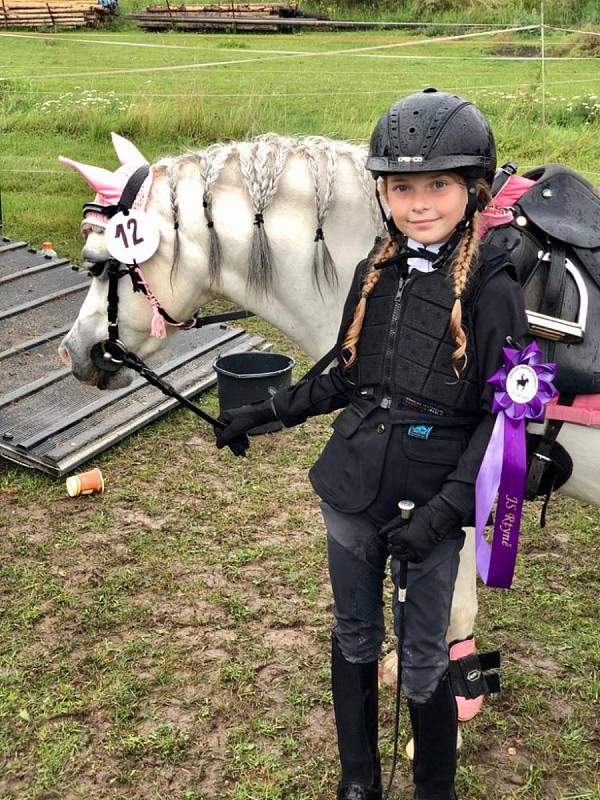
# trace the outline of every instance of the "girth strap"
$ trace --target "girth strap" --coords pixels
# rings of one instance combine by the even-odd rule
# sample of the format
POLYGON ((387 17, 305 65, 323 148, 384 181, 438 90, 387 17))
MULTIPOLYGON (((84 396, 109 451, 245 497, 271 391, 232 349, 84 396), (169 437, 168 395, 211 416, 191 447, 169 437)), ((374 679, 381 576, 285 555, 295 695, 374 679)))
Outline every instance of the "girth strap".
MULTIPOLYGON (((554 467, 550 483, 548 487, 540 518, 540 526, 545 527, 547 508, 559 474, 556 463, 552 457, 552 452, 556 444, 556 440, 564 422, 560 420, 548 420, 535 450, 531 456, 527 473, 525 497, 529 500, 535 499, 539 494, 540 486, 545 473, 550 467, 554 467)), ((558 402, 562 405, 572 405, 575 395, 560 395, 558 402)), ((564 481, 564 477, 560 484, 564 481)))

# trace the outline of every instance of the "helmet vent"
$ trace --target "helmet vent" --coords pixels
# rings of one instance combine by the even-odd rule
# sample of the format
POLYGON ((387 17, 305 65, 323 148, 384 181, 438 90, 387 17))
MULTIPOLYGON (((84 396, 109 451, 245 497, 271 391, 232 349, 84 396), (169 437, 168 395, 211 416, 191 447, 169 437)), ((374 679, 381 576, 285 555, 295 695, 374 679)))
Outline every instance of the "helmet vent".
POLYGON ((416 128, 414 127, 410 127, 408 131, 409 134, 414 134, 416 132, 416 128))

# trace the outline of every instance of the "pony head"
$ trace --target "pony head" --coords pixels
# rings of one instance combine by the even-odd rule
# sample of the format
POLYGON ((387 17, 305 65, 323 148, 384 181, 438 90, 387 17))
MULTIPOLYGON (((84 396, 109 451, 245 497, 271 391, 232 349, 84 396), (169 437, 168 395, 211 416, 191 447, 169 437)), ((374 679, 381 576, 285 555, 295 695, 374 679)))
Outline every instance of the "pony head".
MULTIPOLYGON (((76 322, 59 347, 59 355, 64 362, 70 364, 77 379, 106 388, 117 388, 130 382, 130 377, 126 372, 112 376, 99 374, 88 358, 88 348, 81 344, 82 339, 100 341, 106 337, 106 322, 104 318, 104 309, 106 305, 106 281, 94 280, 76 322)), ((94 204, 100 207, 112 206, 118 203, 129 179, 139 167, 149 163, 132 142, 112 132, 112 142, 120 164, 115 171, 75 161, 59 155, 60 162, 80 175, 95 192, 94 204)), ((109 219, 100 209, 87 211, 80 227, 86 239, 82 252, 83 267, 90 270, 93 265, 105 262, 110 258, 105 241, 105 229, 109 219)), ((134 208, 145 208, 149 178, 133 204, 134 208)), ((148 347, 146 355, 158 346, 153 340, 148 347)), ((143 308, 135 315, 130 313, 130 318, 143 317, 143 308)))

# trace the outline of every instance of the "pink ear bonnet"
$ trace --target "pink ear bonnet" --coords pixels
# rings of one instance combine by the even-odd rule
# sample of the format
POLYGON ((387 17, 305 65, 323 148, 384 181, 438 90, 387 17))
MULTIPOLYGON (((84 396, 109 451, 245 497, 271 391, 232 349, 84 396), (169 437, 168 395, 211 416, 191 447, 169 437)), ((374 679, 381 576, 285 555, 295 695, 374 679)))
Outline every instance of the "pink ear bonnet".
MULTIPOLYGON (((88 184, 96 193, 94 203, 105 206, 114 205, 118 202, 128 180, 137 169, 148 162, 133 143, 117 134, 112 132, 112 141, 121 165, 116 171, 112 172, 103 168, 78 162, 60 155, 58 160, 63 164, 81 175, 88 184)), ((144 188, 148 182, 148 178, 138 196, 145 195, 144 188)))

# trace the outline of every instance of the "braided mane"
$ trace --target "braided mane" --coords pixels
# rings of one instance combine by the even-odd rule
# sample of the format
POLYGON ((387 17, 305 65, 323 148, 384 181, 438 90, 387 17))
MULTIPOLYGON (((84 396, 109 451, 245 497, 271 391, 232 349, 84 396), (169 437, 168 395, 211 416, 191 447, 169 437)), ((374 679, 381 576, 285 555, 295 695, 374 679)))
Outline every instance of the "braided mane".
MULTIPOLYGON (((338 161, 342 155, 350 159, 376 227, 380 227, 381 221, 376 203, 371 179, 365 168, 366 147, 318 136, 300 137, 285 137, 270 133, 247 141, 214 144, 202 151, 190 151, 169 160, 168 172, 171 208, 174 223, 178 223, 177 177, 181 166, 191 164, 197 167, 203 187, 202 201, 204 216, 209 232, 209 274, 211 283, 219 283, 221 270, 221 248, 218 231, 214 225, 212 212, 213 194, 223 169, 231 159, 236 159, 254 214, 254 228, 248 268, 248 288, 260 293, 268 293, 272 286, 273 276, 276 269, 264 224, 264 217, 278 190, 280 179, 291 156, 300 156, 306 161, 307 169, 313 184, 315 198, 313 279, 320 291, 321 278, 331 285, 336 285, 338 280, 337 270, 324 237, 323 228, 331 205, 338 161)), ((176 225, 176 248, 178 230, 176 225)))

